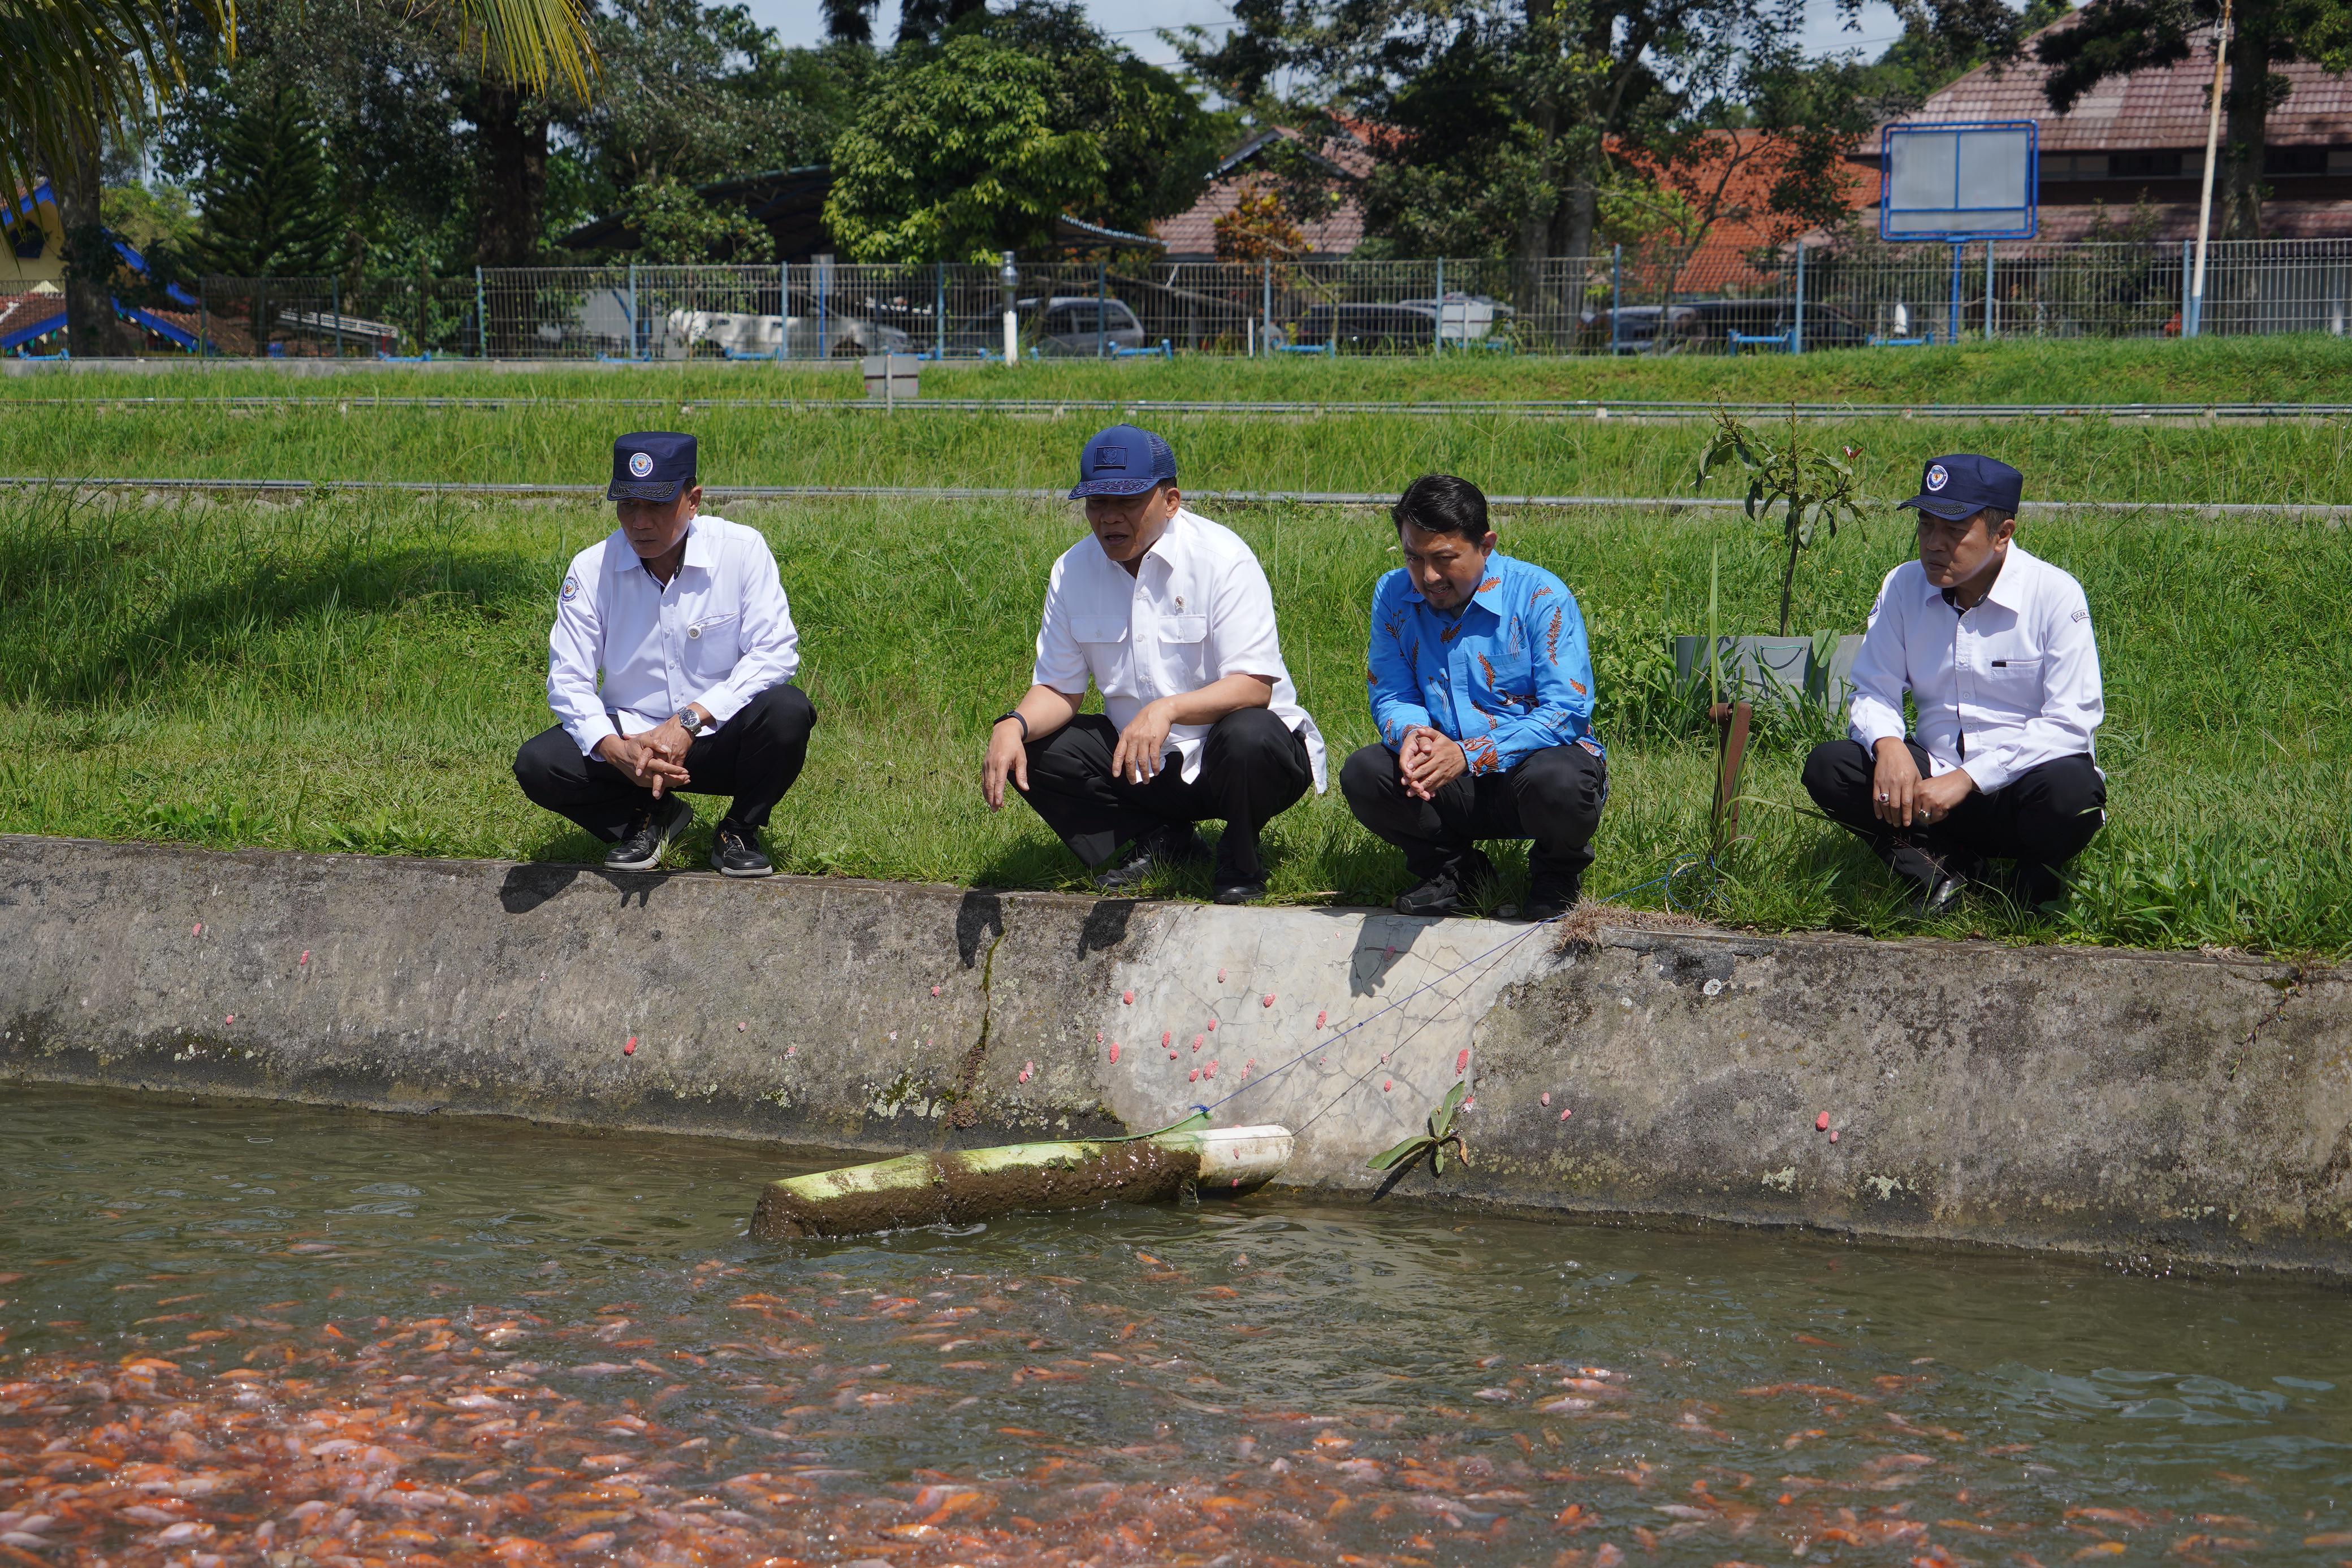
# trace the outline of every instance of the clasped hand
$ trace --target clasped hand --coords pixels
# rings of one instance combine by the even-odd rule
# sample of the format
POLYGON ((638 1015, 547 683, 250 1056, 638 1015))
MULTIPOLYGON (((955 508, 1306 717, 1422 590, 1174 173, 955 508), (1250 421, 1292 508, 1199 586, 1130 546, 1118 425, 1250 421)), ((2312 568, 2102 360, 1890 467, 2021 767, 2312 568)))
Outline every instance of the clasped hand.
POLYGON ((1899 741, 1889 741, 1876 747, 1873 788, 1874 815, 1890 826, 1907 830, 1915 824, 1929 825, 1946 817, 1975 789, 1974 780, 1963 768, 1923 779, 1907 747, 1899 741))
POLYGON ((1397 754, 1400 780, 1410 796, 1423 800, 1433 800, 1436 792, 1468 770, 1468 758, 1459 743, 1432 727, 1415 726, 1406 731, 1397 754))
POLYGON ((610 735, 598 743, 598 755, 629 777, 638 787, 649 789, 657 800, 667 789, 674 790, 690 783, 690 775, 683 761, 692 739, 673 716, 652 730, 634 736, 610 735))

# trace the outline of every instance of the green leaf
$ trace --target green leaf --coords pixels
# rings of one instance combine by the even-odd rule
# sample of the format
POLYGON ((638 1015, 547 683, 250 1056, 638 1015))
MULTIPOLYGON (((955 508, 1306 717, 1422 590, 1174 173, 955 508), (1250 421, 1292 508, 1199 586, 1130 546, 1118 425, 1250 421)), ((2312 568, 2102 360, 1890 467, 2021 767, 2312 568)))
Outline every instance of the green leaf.
POLYGON ((1429 1118, 1429 1125, 1432 1137, 1444 1139, 1450 1131, 1454 1118, 1467 1092, 1466 1082, 1457 1082, 1449 1091, 1444 1100, 1429 1118))
POLYGON ((1369 1169, 1386 1170, 1411 1160, 1435 1141, 1426 1135, 1415 1135, 1374 1156, 1368 1162, 1369 1169))
POLYGON ((1442 1176, 1445 1168, 1447 1156, 1444 1144, 1440 1144, 1433 1152, 1433 1175, 1442 1176))

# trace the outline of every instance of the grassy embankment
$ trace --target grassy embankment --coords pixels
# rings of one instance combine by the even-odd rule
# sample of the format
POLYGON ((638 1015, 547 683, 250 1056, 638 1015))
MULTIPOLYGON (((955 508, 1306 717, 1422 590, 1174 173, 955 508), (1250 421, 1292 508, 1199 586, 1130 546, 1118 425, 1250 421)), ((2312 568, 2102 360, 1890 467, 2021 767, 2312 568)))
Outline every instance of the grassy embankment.
MULTIPOLYGON (((562 560, 611 526, 601 506, 355 497, 279 505, 71 506, 54 493, 0 497, 0 718, 15 738, 0 766, 0 830, 419 854, 590 858, 595 844, 520 800, 506 768, 515 745, 549 721, 541 694, 546 622, 562 560)), ((2341 808, 2343 758, 2352 754, 2352 640, 2345 636, 2340 585, 2352 577, 2352 533, 2315 523, 2154 523, 2087 518, 2029 524, 2031 546, 2082 575, 2099 614, 2111 716, 2102 737, 2116 819, 2080 864, 2085 889, 2056 928, 1979 904, 1937 929, 2175 946, 2217 943, 2340 953, 2352 946, 2352 840, 2341 808)), ((871 503, 734 508, 775 541, 808 653, 803 680, 824 715, 809 771, 778 818, 772 846, 787 870, 1043 887, 1076 885, 1076 866, 1024 808, 991 817, 973 783, 986 723, 1024 684, 1044 571, 1077 532, 1066 509, 1026 504, 871 503)), ((1508 548, 1562 571, 1592 623, 1614 787, 1591 886, 1603 894, 1644 883, 1703 844, 1712 747, 1665 690, 1661 640, 1704 622, 1709 550, 1723 549, 1727 629, 1769 629, 1777 579, 1769 534, 1729 517, 1608 514, 1513 522, 1508 548)), ((1265 560, 1282 612, 1286 655, 1337 758, 1370 737, 1360 674, 1369 586, 1393 561, 1388 532, 1361 516, 1260 507, 1229 514, 1265 560)), ((1796 811, 1800 726, 1768 732, 1751 777, 1753 839, 1726 866, 1706 912, 1763 926, 1900 930, 1896 890, 1843 835, 1796 811)), ((1367 900, 1393 894, 1403 874, 1330 795, 1293 809, 1270 832, 1276 898, 1367 900)), ((1909 532, 1892 521, 1828 545, 1800 573, 1800 625, 1858 627, 1882 571, 1906 550, 1909 532)))
MULTIPOLYGON (((2345 401, 2352 372, 2352 340, 2315 334, 2177 341, 2016 339, 1915 350, 1848 350, 1800 355, 1536 358, 1478 353, 1328 360, 1300 355, 1253 361, 1199 357, 1110 362, 953 363, 923 367, 925 392, 949 397, 1313 401, 1486 399, 1917 402, 2200 402, 2345 401)), ((510 395, 551 397, 862 397, 856 361, 776 365, 705 361, 525 371, 488 367, 369 367, 326 378, 221 360, 181 374, 46 373, 0 379, 0 400, 59 396, 248 395, 510 395)))
MULTIPOLYGON (((1066 481, 1078 443, 1108 416, 1097 411, 877 411, 864 402, 853 366, 802 369, 687 362, 675 366, 521 373, 496 369, 352 373, 323 380, 221 366, 152 375, 46 375, 0 380, 0 473, 20 476, 593 482, 603 475, 613 434, 646 424, 689 429, 705 438, 707 478, 732 484, 1044 486, 1066 481), (343 402, 373 394, 510 397, 493 407, 400 407, 343 402), (247 395, 282 397, 263 406, 154 405, 117 399, 247 395), (845 407, 799 412, 743 405, 745 399, 835 393, 845 407)), ((1201 361, 929 368, 929 387, 985 396, 1267 399, 1589 396, 1882 401, 2326 399, 2352 387, 2352 346, 2332 339, 2261 339, 2182 343, 2030 343, 1764 359, 1503 360, 1488 357, 1278 363, 1201 361)), ((1155 412, 1194 488, 1390 492, 1431 469, 1468 474, 1495 493, 1664 497, 1684 493, 1701 426, 1483 412, 1402 416, 1364 413, 1276 414, 1155 412)), ((2274 504, 2352 502, 2352 419, 2325 418, 2221 425, 2126 417, 1985 420, 1933 415, 1842 417, 1809 428, 1864 449, 1872 489, 1906 494, 1923 457, 1959 448, 1992 451, 2025 469, 2033 498, 2274 504)))

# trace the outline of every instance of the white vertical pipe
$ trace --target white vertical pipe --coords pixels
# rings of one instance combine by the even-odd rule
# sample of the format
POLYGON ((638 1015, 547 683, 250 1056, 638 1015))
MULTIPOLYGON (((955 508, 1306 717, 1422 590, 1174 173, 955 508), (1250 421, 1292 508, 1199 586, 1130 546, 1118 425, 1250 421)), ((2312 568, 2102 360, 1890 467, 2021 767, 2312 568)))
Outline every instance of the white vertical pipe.
POLYGON ((2215 61, 2209 114, 2209 128, 2202 174, 2200 217, 2189 309, 2183 327, 2183 337, 2199 336, 2205 284, 2211 203, 2226 69, 2226 60, 2231 18, 2231 0, 2223 0, 2222 13, 2215 36, 2215 61))

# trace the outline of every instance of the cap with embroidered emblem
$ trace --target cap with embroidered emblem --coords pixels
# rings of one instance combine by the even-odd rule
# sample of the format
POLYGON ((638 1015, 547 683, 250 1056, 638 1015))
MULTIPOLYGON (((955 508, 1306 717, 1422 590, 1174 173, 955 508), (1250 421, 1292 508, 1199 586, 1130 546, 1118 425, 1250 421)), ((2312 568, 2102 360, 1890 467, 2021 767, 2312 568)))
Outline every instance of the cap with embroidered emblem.
POLYGON ((1097 495, 1133 496, 1177 479, 1176 463, 1170 444, 1157 434, 1130 424, 1110 426, 1089 438, 1081 451, 1080 481, 1069 494, 1073 500, 1097 495))
POLYGON ((2020 509, 2023 477, 2018 469, 1993 458, 1975 454, 1956 454, 1936 457, 1924 464, 1919 494, 1898 504, 1898 508, 1914 508, 1947 520, 1963 520, 1989 507, 2012 516, 2020 509))
POLYGON ((614 444, 612 477, 607 493, 607 500, 636 499, 661 502, 672 501, 696 483, 698 469, 698 442, 693 434, 656 431, 633 433, 618 437, 614 444))

